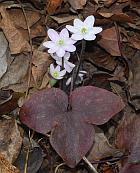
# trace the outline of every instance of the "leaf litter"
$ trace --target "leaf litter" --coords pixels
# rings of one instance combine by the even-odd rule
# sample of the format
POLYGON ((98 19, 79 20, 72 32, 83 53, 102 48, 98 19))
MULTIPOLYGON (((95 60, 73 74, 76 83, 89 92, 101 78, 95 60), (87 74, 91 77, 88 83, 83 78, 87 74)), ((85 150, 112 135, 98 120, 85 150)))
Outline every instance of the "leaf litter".
MULTIPOLYGON (((31 0, 22 2, 4 1, 0 2, 0 40, 1 44, 0 49, 0 112, 1 119, 0 144, 0 168, 3 173, 20 172, 25 171, 25 166, 28 162, 28 171, 41 173, 46 172, 55 172, 55 168, 64 161, 68 166, 63 166, 59 168, 58 172, 72 173, 74 171, 77 173, 85 173, 92 172, 85 165, 82 159, 85 155, 93 164, 99 173, 106 173, 106 170, 111 173, 140 173, 139 152, 139 120, 140 98, 139 88, 140 84, 140 77, 139 73, 140 65, 140 48, 139 44, 140 38, 140 3, 135 0, 70 0, 62 1, 64 0, 35 1, 31 0), (86 71, 82 83, 75 82, 76 89, 70 94, 70 90, 69 86, 63 86, 66 80, 55 85, 56 89, 51 89, 49 84, 50 76, 48 72, 49 66, 52 62, 46 50, 41 46, 43 42, 48 40, 47 31, 50 27, 59 31, 66 25, 71 25, 74 18, 85 19, 89 15, 94 15, 96 19, 95 26, 103 27, 103 31, 98 35, 96 40, 86 43, 85 50, 82 62, 82 70, 86 71), (26 148, 25 154, 22 141, 29 137, 26 148), (35 130, 35 135, 31 139, 29 128, 35 130), (33 165, 38 162, 34 157, 38 156, 39 161, 34 170, 33 165), (29 147, 32 142, 37 144, 36 147, 29 147), (117 24, 119 32, 115 29, 117 24), (97 133, 97 126, 100 130, 97 133), (126 107, 122 110, 125 103, 126 107), (17 105, 23 105, 21 108, 17 105), (29 153, 29 157, 26 161, 26 159, 29 153)), ((74 53, 71 58, 73 63, 77 63, 77 57, 74 53)), ((80 54, 81 48, 80 41, 77 45, 77 54, 80 54)))

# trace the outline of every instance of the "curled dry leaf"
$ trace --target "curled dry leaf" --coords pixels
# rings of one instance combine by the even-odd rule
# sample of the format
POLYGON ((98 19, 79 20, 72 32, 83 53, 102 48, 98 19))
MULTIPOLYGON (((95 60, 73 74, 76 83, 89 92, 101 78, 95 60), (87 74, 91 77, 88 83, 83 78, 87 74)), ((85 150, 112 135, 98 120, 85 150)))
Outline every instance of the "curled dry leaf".
POLYGON ((124 105, 121 99, 113 93, 103 89, 91 86, 84 87, 80 87, 74 90, 68 100, 68 96, 61 90, 57 88, 53 88, 41 91, 34 94, 23 106, 20 111, 20 117, 21 121, 29 127, 33 129, 38 132, 42 133, 46 135, 51 130, 51 134, 50 141, 52 146, 63 159, 71 168, 75 167, 78 163, 89 150, 93 144, 95 135, 94 128, 93 124, 100 125, 105 123, 117 113, 123 109, 124 105))
POLYGON ((28 42, 23 36, 17 28, 16 30, 16 28, 11 20, 10 16, 6 10, 6 7, 2 6, 0 8, 0 13, 2 17, 1 21, 0 22, 0 27, 3 31, 9 43, 9 47, 10 47, 11 54, 17 54, 23 52, 29 52, 30 50, 30 46, 28 42))
POLYGON ((90 161, 100 160, 108 157, 115 156, 121 153, 120 152, 120 151, 110 144, 108 140, 104 134, 100 129, 100 131, 98 130, 99 131, 95 133, 95 143, 91 149, 87 157, 90 161))
POLYGON ((84 5, 86 5, 87 0, 66 0, 69 2, 73 9, 77 10, 78 9, 83 9, 84 5))
POLYGON ((0 131, 0 154, 4 155, 5 159, 11 163, 13 163, 17 158, 18 154, 19 154, 22 142, 22 137, 21 139, 20 133, 17 126, 16 121, 12 119, 7 120, 5 119, 6 120, 1 120, 0 123, 0 128, 1 126, 0 131))
POLYGON ((51 14, 55 13, 57 8, 60 7, 61 4, 63 0, 48 0, 47 7, 47 11, 50 15, 51 14))
POLYGON ((113 56, 119 56, 121 55, 120 50, 118 44, 117 34, 116 31, 115 27, 113 27, 102 31, 100 35, 101 35, 101 38, 98 42, 99 45, 103 48, 109 53, 113 56))

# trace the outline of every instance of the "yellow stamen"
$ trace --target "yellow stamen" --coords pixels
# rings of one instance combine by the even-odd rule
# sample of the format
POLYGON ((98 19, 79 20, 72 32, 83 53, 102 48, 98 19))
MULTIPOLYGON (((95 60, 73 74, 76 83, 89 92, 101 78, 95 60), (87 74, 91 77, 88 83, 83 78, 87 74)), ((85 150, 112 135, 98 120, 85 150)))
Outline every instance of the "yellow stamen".
POLYGON ((81 31, 84 35, 87 31, 87 30, 84 26, 81 30, 81 31))

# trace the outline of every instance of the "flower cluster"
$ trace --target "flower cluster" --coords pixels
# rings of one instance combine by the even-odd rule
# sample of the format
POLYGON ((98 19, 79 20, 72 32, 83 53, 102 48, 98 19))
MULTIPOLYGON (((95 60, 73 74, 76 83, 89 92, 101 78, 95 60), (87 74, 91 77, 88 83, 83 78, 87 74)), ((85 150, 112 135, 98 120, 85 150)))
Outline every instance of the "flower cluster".
MULTIPOLYGON (((74 25, 72 26, 70 25, 66 25, 66 28, 62 29, 63 30, 59 33, 57 32, 53 29, 49 29, 48 32, 48 36, 50 39, 50 41, 44 42, 43 45, 44 46, 47 48, 48 48, 48 52, 56 62, 57 66, 55 68, 53 64, 50 65, 50 73, 53 78, 57 80, 62 79, 66 73, 66 72, 71 73, 71 72, 75 66, 73 63, 69 62, 70 57, 70 53, 76 51, 76 46, 74 45, 77 41, 82 40, 95 40, 96 38, 96 34, 100 33, 102 30, 102 28, 100 27, 94 27, 95 18, 91 15, 92 16, 88 16, 83 22, 79 19, 75 19, 74 21, 74 25), (70 38, 70 36, 68 30, 72 34, 70 38)), ((82 75, 81 80, 83 77, 82 75)))

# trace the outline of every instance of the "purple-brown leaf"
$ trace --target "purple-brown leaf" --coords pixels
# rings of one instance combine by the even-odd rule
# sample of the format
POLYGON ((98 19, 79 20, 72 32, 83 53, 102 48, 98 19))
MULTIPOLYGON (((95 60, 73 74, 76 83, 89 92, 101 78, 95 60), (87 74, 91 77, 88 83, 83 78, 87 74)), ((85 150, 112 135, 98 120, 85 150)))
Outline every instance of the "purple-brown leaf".
POLYGON ((38 132, 45 134, 52 130, 50 140, 51 144, 56 151, 71 168, 75 167, 78 162, 83 158, 89 150, 93 144, 94 140, 94 128, 93 124, 99 125, 105 123, 117 113, 123 109, 124 105, 120 98, 111 92, 106 90, 91 86, 81 87, 73 91, 69 98, 69 104, 68 101, 68 97, 62 90, 55 88, 44 90, 39 92, 35 94, 25 103, 21 109, 20 113, 20 117, 21 121, 29 127, 33 129, 38 132), (72 109, 67 110, 69 106, 72 109), (70 106, 67 105, 70 104, 70 106))
POLYGON ((116 95, 111 92, 107 91, 107 90, 96 87, 90 86, 85 87, 81 87, 76 89, 72 92, 72 110, 75 111, 82 113, 83 112, 84 119, 93 124, 100 125, 106 123, 110 118, 121 110, 124 106, 124 105, 121 99, 116 95))
POLYGON ((61 90, 59 89, 53 88, 51 89, 43 90, 33 95, 23 106, 20 111, 20 118, 22 122, 32 129, 40 133, 45 134, 52 130, 53 127, 59 122, 62 117, 59 115, 67 111, 68 99, 67 95, 61 90))
POLYGON ((81 119, 81 115, 80 112, 67 112, 69 113, 65 114, 64 118, 60 125, 56 126, 56 127, 52 133, 50 141, 53 147, 63 159, 70 167, 74 167, 78 163, 91 147, 93 144, 95 134, 94 130, 94 126, 90 124, 86 123, 81 119))

